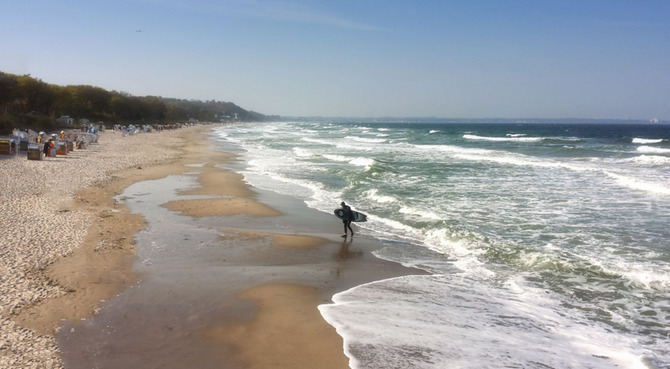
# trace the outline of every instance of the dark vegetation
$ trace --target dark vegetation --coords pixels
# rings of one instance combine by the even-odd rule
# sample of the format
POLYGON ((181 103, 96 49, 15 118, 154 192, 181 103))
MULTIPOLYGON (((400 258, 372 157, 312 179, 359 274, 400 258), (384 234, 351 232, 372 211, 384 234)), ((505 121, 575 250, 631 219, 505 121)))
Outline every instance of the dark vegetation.
POLYGON ((80 119, 87 119, 92 123, 104 122, 105 126, 110 127, 116 124, 158 124, 187 122, 193 118, 200 122, 245 121, 260 121, 269 119, 264 115, 243 109, 232 102, 188 100, 150 96, 134 96, 124 92, 108 91, 102 88, 88 85, 74 85, 62 86, 50 84, 26 75, 20 76, 0 72, 0 135, 9 133, 15 128, 48 131, 71 126, 57 122, 57 117, 68 116, 74 120, 76 128, 80 119))

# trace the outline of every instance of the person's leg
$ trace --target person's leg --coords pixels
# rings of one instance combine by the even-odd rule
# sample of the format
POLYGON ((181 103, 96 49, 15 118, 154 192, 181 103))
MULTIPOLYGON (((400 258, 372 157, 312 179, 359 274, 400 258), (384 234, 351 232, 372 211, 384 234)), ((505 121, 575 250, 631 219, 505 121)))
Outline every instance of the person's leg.
MULTIPOLYGON (((354 235, 354 233, 351 227, 351 221, 348 221, 346 225, 346 228, 348 228, 351 234, 351 237, 355 236, 354 235)), ((345 232, 346 234, 346 231, 345 232)))

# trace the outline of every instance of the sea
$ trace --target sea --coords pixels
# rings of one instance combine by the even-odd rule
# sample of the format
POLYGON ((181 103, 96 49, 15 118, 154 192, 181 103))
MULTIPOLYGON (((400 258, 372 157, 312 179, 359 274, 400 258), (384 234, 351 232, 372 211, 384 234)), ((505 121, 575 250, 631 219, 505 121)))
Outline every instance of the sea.
POLYGON ((360 285, 332 296, 332 302, 318 307, 322 315, 344 339, 344 351, 355 368, 670 368, 670 125, 664 124, 405 123, 348 121, 301 121, 233 124, 215 128, 215 139, 238 150, 241 162, 240 171, 252 186, 297 198, 311 208, 331 214, 342 200, 369 217, 367 223, 355 223, 358 234, 380 239, 383 245, 374 256, 429 272, 424 275, 403 276, 360 285))

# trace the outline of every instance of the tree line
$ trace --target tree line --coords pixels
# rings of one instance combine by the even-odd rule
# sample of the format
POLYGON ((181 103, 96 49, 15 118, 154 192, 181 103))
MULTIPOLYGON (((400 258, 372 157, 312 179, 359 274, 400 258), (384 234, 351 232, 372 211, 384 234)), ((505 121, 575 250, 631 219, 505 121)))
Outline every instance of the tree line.
POLYGON ((230 102, 189 100, 149 96, 134 96, 126 92, 108 91, 102 88, 88 85, 73 85, 63 86, 46 83, 29 75, 16 75, 0 72, 0 135, 9 132, 14 128, 41 130, 46 131, 63 127, 56 119, 65 115, 70 116, 76 123, 81 119, 85 118, 92 122, 103 121, 108 127, 117 124, 144 124, 186 122, 190 119, 196 119, 201 122, 216 122, 236 119, 240 121, 261 121, 270 118, 262 114, 246 110, 230 102))

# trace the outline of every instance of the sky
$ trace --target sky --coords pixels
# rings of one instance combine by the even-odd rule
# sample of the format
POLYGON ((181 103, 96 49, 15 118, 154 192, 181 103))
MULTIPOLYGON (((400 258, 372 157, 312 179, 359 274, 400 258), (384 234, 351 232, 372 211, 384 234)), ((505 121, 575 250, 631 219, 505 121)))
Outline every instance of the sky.
POLYGON ((139 96, 151 95, 184 99, 227 101, 263 114, 289 116, 496 118, 527 118, 670 119, 670 0, 404 0, 249 0, 0 0, 0 72, 28 75, 56 85, 91 85, 139 96))

